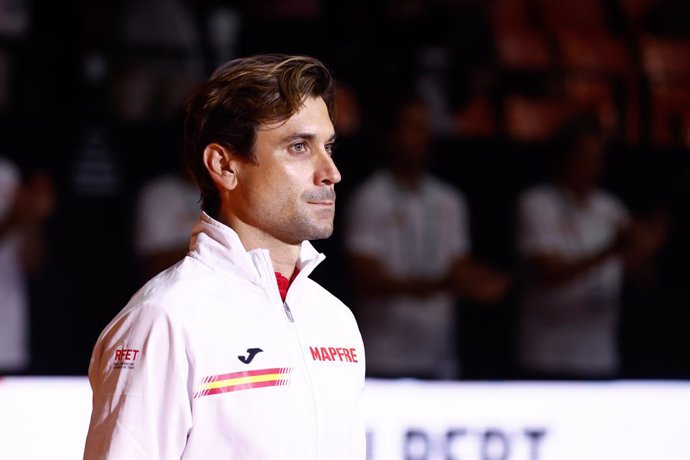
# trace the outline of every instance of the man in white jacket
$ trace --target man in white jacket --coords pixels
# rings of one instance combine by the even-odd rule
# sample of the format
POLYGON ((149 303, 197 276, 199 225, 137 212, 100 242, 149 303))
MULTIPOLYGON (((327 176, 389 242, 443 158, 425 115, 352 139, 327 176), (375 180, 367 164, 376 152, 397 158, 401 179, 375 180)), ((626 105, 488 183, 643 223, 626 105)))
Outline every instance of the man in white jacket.
POLYGON ((203 212, 194 229, 187 257, 148 282, 102 332, 94 349, 88 376, 93 390, 93 410, 84 453, 84 459, 360 459, 365 457, 365 435, 359 407, 365 367, 363 343, 354 317, 345 305, 307 276, 323 258, 307 240, 326 238, 333 232, 335 185, 342 178, 331 157, 335 135, 332 122, 334 82, 327 68, 315 59, 301 56, 259 55, 232 61, 218 69, 189 99, 185 126, 186 160, 201 190, 203 212))

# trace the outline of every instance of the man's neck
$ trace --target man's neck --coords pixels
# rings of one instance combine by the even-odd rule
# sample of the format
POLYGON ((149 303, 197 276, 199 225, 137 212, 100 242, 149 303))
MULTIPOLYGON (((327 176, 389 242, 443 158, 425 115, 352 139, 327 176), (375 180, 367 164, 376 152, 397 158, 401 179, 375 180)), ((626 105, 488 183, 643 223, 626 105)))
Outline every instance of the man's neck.
POLYGON ((286 278, 291 279, 295 271, 299 255, 299 246, 295 247, 286 245, 282 247, 277 247, 273 249, 269 248, 269 252, 274 269, 274 270, 282 275, 286 278))
POLYGON ((301 248, 301 244, 288 244, 263 231, 238 220, 226 217, 219 216, 219 220, 233 229, 237 234, 245 249, 248 251, 255 249, 264 249, 268 250, 275 271, 290 279, 295 269, 299 256, 301 248))

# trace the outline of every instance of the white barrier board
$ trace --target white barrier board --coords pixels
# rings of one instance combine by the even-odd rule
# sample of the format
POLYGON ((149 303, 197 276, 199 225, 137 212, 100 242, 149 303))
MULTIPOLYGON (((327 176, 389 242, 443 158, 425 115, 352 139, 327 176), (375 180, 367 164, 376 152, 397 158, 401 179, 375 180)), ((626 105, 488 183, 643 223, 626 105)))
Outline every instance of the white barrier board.
MULTIPOLYGON (((368 428, 368 456, 373 460, 690 460, 690 382, 630 382, 561 384, 555 383, 433 383, 369 380, 364 395, 365 416, 368 428)), ((90 414, 91 395, 87 380, 82 377, 29 378, 28 377, 0 378, 0 460, 42 459, 79 459, 82 455, 84 439, 90 414)))
POLYGON ((690 383, 651 382, 581 383, 448 383, 389 382, 369 380, 367 384, 366 405, 369 430, 369 458, 377 460, 401 459, 456 460, 690 460, 690 383))

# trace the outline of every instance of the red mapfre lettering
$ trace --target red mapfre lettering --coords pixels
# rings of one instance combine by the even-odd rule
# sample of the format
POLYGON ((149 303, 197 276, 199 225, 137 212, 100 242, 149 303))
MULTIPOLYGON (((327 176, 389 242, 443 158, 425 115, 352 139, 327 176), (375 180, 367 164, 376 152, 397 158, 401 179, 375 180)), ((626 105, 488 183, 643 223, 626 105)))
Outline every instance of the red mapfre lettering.
POLYGON ((356 348, 332 347, 314 347, 310 346, 309 348, 313 360, 318 361, 336 361, 358 363, 356 348))

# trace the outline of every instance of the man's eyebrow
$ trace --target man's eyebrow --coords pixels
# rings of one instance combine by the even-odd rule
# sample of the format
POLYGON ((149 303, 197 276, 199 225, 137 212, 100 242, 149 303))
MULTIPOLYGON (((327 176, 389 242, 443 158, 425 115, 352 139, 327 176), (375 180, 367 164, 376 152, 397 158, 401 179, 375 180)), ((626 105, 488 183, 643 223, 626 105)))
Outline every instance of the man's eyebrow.
MULTIPOLYGON (((289 142, 296 140, 306 140, 311 141, 315 139, 316 135, 310 132, 297 132, 286 137, 284 141, 289 142)), ((333 143, 336 139, 337 135, 334 133, 325 143, 333 143)))

